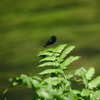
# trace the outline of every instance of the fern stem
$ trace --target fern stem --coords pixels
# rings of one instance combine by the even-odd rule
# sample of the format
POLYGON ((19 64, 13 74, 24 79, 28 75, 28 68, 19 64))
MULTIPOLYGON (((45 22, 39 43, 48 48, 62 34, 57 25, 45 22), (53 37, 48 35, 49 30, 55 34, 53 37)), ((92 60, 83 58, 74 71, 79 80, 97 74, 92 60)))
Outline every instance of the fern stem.
POLYGON ((65 79, 67 80, 67 78, 63 70, 62 69, 62 73, 65 79))
POLYGON ((88 81, 85 76, 86 75, 82 75, 83 81, 85 85, 85 89, 89 88, 88 87, 88 83, 87 85, 88 81))

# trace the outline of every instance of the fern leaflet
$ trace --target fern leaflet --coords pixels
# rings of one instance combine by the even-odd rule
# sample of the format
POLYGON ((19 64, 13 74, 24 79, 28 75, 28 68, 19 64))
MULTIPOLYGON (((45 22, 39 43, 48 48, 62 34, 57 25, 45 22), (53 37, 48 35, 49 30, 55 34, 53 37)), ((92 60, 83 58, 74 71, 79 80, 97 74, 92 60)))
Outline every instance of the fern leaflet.
POLYGON ((45 70, 39 73, 39 75, 47 74, 52 73, 62 73, 62 70, 58 69, 48 69, 46 70, 45 70))
POLYGON ((77 56, 73 57, 74 56, 71 56, 68 58, 60 65, 61 69, 66 69, 66 65, 67 66, 74 61, 79 59, 81 57, 77 56))
POLYGON ((38 67, 42 67, 49 66, 59 66, 59 63, 57 62, 46 62, 44 63, 39 65, 38 67))
POLYGON ((75 46, 71 46, 69 47, 63 51, 60 57, 59 58, 60 61, 64 61, 63 60, 67 55, 69 53, 75 48, 75 46))
POLYGON ((44 80, 46 83, 49 83, 53 85, 57 85, 57 84, 61 83, 61 81, 65 79, 57 77, 56 77, 50 77, 44 80))
POLYGON ((49 57, 47 57, 40 60, 39 62, 46 61, 55 61, 57 59, 53 56, 49 57))
POLYGON ((58 46, 55 50, 55 52, 59 53, 60 54, 61 53, 65 46, 67 46, 67 44, 62 44, 58 46))
POLYGON ((100 100, 100 90, 98 91, 93 91, 90 95, 90 99, 93 100, 100 100))
POLYGON ((91 81, 89 83, 89 88, 91 89, 96 88, 99 84, 100 86, 100 76, 97 77, 91 81))
POLYGON ((54 54, 51 52, 40 52, 36 55, 38 56, 36 57, 44 55, 48 56, 52 56, 54 54))
POLYGON ((91 79, 95 72, 95 69, 93 68, 89 68, 86 74, 85 75, 88 80, 92 80, 91 79))

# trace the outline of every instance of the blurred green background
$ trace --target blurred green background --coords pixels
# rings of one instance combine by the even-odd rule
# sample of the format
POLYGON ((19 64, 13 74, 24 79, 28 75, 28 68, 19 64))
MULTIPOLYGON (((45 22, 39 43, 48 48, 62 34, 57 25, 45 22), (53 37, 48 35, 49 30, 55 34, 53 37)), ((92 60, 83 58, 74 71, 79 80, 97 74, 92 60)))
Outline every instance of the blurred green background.
MULTIPOLYGON (((0 94, 3 93, 2 92, 5 88, 10 86, 10 84, 7 80, 11 77, 20 76, 20 74, 25 74, 29 75, 29 73, 32 73, 32 75, 37 75, 37 72, 41 70, 41 69, 36 70, 37 63, 39 58, 35 58, 36 54, 37 53, 43 49, 43 44, 53 35, 57 36, 57 42, 63 42, 67 44, 69 45, 67 46, 74 45, 77 47, 72 52, 70 55, 77 55, 81 56, 81 59, 80 59, 69 66, 69 72, 73 72, 76 69, 81 67, 85 67, 86 69, 89 67, 94 67, 96 70, 96 75, 100 75, 99 71, 100 69, 99 67, 100 63, 100 9, 100 1, 98 0, 13 0, 0 0, 0 94)), ((0 96, 0 100, 4 100, 4 97, 7 97, 7 100, 32 100, 32 96, 33 92, 30 90, 21 85, 13 88, 8 91, 5 95, 0 95, 0 96)))

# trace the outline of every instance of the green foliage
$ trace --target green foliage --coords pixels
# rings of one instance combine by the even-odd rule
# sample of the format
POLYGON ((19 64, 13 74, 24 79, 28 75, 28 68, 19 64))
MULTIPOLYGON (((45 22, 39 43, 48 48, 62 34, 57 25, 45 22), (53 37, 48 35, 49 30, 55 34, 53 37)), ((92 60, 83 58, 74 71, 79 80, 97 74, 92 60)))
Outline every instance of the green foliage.
POLYGON ((93 80, 89 82, 89 88, 91 89, 96 88, 99 84, 100 86, 100 76, 99 76, 93 80))
MULTIPOLYGON (((100 89, 99 91, 100 85, 100 76, 96 77, 97 78, 92 79, 95 72, 95 70, 94 68, 90 68, 87 70, 83 68, 77 69, 73 75, 69 73, 69 74, 66 75, 65 72, 65 70, 67 70, 69 64, 76 60, 77 60, 81 57, 77 56, 73 56, 67 57, 68 54, 73 50, 75 46, 71 46, 67 48, 65 47, 68 45, 64 44, 62 44, 60 45, 54 49, 47 49, 38 53, 37 56, 38 57, 42 57, 42 58, 39 62, 38 69, 39 67, 43 67, 48 68, 38 74, 43 76, 45 79, 37 77, 38 76, 28 76, 23 74, 19 77, 12 78, 8 81, 12 81, 12 83, 11 87, 18 86, 16 85, 24 84, 27 88, 31 89, 35 92, 33 96, 33 100, 42 100, 40 99, 47 100, 100 100, 100 89), (84 86, 85 87, 80 90, 78 89, 73 89, 72 86, 73 82, 71 81, 74 81, 79 85, 78 83, 82 83, 84 86), (50 68, 46 67, 49 66, 50 66, 50 68), (46 75, 49 75, 47 78, 46 75)), ((6 93, 9 88, 8 88, 2 93, 4 94, 6 93)))

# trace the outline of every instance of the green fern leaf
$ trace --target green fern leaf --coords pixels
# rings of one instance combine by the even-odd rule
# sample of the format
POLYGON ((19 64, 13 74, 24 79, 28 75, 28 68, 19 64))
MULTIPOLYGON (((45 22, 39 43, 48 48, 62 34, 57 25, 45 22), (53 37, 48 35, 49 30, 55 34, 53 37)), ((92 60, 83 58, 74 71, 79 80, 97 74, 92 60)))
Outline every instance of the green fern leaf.
POLYGON ((62 44, 58 46, 55 50, 55 52, 56 52, 60 54, 65 47, 66 46, 68 45, 66 44, 62 44))
POLYGON ((100 90, 98 91, 93 91, 90 95, 90 99, 93 100, 100 100, 100 90))
MULTIPOLYGON (((87 72, 87 70, 86 69, 82 67, 82 68, 77 69, 75 73, 75 75, 82 76, 86 74, 87 72)), ((81 81, 80 78, 79 81, 81 81)))
POLYGON ((48 69, 46 70, 45 70, 39 73, 39 75, 47 74, 52 73, 57 73, 55 72, 61 73, 63 72, 59 69, 48 69))
POLYGON ((32 86, 36 87, 34 88, 38 88, 42 85, 36 80, 32 79, 30 79, 32 86))
POLYGON ((46 52, 53 52, 51 53, 55 52, 55 48, 48 48, 44 50, 39 53, 46 52))
POLYGON ((47 52, 51 52, 56 50, 53 48, 48 48, 44 50, 39 52, 40 53, 47 52))
POLYGON ((14 82, 13 81, 12 86, 17 86, 18 84, 18 82, 14 82))
POLYGON ((29 88, 33 88, 33 86, 37 88, 40 87, 40 83, 36 80, 23 74, 22 74, 20 78, 21 79, 23 84, 29 88))
POLYGON ((85 75, 88 80, 92 80, 91 79, 93 76, 95 72, 95 69, 92 67, 91 69, 90 67, 85 75))
POLYGON ((46 49, 42 52, 46 52, 50 51, 51 52, 55 50, 54 48, 48 48, 46 49))
POLYGON ((44 63, 39 65, 38 67, 42 67, 49 66, 59 66, 59 63, 57 62, 46 62, 44 63))
POLYGON ((40 81, 42 81, 42 79, 40 77, 36 76, 32 76, 31 75, 32 79, 40 81))
POLYGON ((61 69, 66 69, 66 65, 67 66, 74 61, 79 59, 81 57, 77 56, 73 57, 74 56, 71 56, 68 58, 60 65, 61 69))
POLYGON ((23 74, 22 73, 21 77, 23 84, 25 84, 28 88, 32 88, 32 85, 30 81, 30 77, 27 76, 23 74))
POLYGON ((39 62, 46 61, 55 61, 57 59, 53 56, 49 57, 47 57, 40 60, 39 62))
POLYGON ((37 54, 37 57, 44 55, 48 56, 52 56, 54 54, 51 52, 41 52, 37 54))
POLYGON ((8 90, 10 88, 6 88, 3 92, 2 94, 5 94, 8 90))
POLYGON ((100 76, 99 76, 88 83, 90 84, 87 86, 89 86, 89 90, 90 89, 96 88, 99 84, 100 86, 100 76))
POLYGON ((59 58, 60 63, 62 60, 63 62, 63 60, 67 55, 69 53, 75 48, 75 46, 71 46, 69 47, 63 51, 60 57, 59 58))
POLYGON ((45 78, 44 82, 54 85, 56 85, 60 83, 61 83, 61 81, 65 79, 61 78, 55 77, 50 77, 46 79, 45 78))
POLYGON ((90 95, 90 91, 86 89, 83 89, 80 94, 82 95, 80 96, 89 96, 90 95))

